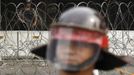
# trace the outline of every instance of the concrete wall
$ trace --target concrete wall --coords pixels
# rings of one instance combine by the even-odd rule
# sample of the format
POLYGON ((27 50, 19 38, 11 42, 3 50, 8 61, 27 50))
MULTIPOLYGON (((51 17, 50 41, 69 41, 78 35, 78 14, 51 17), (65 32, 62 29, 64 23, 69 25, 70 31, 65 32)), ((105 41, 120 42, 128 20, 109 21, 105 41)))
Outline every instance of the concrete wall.
MULTIPOLYGON (((0 75, 56 75, 56 71, 52 65, 41 60, 35 60, 29 58, 35 56, 30 53, 30 49, 36 47, 40 45, 45 44, 48 42, 48 31, 0 31, 0 55, 1 59, 0 64, 0 75), (21 58, 22 56, 22 60, 15 59, 17 58, 21 58)), ((109 35, 110 43, 109 48, 110 46, 109 51, 117 55, 121 55, 134 56, 134 31, 111 31, 107 34, 109 35)), ((95 75, 120 75, 120 72, 116 71, 117 70, 113 70, 111 71, 106 72, 102 71, 95 71, 95 75)), ((126 67, 128 68, 128 72, 131 72, 124 75, 128 75, 132 72, 134 72, 134 67, 126 67)))
MULTIPOLYGON (((17 56, 15 55, 24 56, 29 55, 29 52, 31 48, 44 44, 46 44, 48 41, 48 31, 0 31, 0 56, 17 56)), ((110 47, 109 51, 115 54, 120 55, 125 55, 134 56, 134 31, 111 31, 108 33, 110 41, 109 44, 110 44, 109 47, 110 47)))

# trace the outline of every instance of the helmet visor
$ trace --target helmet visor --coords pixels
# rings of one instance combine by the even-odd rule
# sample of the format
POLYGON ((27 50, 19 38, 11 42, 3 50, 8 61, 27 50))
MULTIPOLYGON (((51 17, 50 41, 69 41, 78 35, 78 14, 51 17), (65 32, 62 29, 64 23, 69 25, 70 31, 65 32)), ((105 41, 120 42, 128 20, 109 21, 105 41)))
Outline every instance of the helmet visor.
POLYGON ((56 67, 57 67, 68 70, 77 70, 81 68, 84 68, 90 64, 96 61, 98 57, 100 50, 99 44, 101 43, 101 39, 100 39, 99 35, 95 35, 89 34, 90 32, 88 34, 88 31, 82 30, 75 28, 69 28, 59 27, 61 28, 56 28, 51 30, 51 38, 50 42, 48 46, 48 54, 47 52, 48 59, 54 63, 55 63, 56 67))

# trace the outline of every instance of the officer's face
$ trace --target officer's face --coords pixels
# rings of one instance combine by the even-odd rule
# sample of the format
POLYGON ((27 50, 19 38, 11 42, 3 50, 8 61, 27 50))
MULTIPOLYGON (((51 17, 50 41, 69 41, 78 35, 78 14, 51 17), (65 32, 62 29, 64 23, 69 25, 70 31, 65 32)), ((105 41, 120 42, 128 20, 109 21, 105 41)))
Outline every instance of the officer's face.
POLYGON ((57 53, 56 51, 57 58, 61 63, 66 64, 73 65, 77 65, 81 64, 92 57, 94 53, 93 52, 93 48, 86 47, 82 46, 76 46, 75 44, 71 44, 68 48, 66 45, 62 44, 63 45, 59 45, 57 48, 57 53))

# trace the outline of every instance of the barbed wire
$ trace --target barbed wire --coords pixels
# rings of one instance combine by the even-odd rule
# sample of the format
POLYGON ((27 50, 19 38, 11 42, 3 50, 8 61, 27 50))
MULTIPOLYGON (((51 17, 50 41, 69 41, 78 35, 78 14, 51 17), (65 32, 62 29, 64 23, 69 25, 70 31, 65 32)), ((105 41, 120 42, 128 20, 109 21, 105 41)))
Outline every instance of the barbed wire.
POLYGON ((6 74, 15 75, 42 75, 46 74, 51 75, 55 75, 55 71, 56 72, 54 68, 52 68, 52 64, 50 64, 36 56, 31 54, 30 52, 31 48, 33 48, 43 44, 46 44, 48 41, 48 31, 44 31, 49 29, 49 25, 54 22, 57 21, 58 16, 64 11, 72 7, 85 6, 93 8, 97 10, 105 17, 107 24, 110 28, 111 29, 109 33, 108 32, 110 42, 109 51, 117 55, 123 55, 130 56, 134 57, 134 34, 132 30, 134 29, 134 4, 133 2, 129 2, 127 3, 114 1, 112 2, 108 2, 96 3, 92 1, 88 1, 90 2, 83 2, 77 3, 73 2, 67 3, 66 4, 61 2, 57 3, 52 3, 48 4, 44 2, 40 2, 36 4, 31 2, 30 4, 21 2, 18 4, 13 3, 13 2, 6 4, 2 3, 2 5, 5 10, 2 11, 0 29, 1 29, 0 34, 0 55, 1 59, 0 64, 0 74, 2 75, 6 74))

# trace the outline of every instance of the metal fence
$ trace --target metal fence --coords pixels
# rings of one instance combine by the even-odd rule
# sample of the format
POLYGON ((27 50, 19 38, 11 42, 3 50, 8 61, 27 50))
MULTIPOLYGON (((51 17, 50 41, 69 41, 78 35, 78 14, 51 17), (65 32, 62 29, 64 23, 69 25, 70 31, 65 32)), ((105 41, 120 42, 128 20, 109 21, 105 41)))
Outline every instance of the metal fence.
MULTIPOLYGON (((2 7, 1 17, 0 22, 1 22, 0 27, 1 30, 0 33, 0 75, 51 75, 55 75, 56 71, 53 66, 40 58, 30 53, 30 49, 46 43, 47 43, 48 39, 48 29, 50 24, 56 21, 58 17, 62 12, 71 7, 84 6, 91 7, 98 10, 100 13, 104 15, 108 26, 111 28, 110 32, 108 33, 110 41, 110 46, 109 51, 117 55, 124 55, 134 57, 134 6, 134 2, 131 1, 126 3, 124 2, 110 1, 108 2, 96 3, 92 1, 86 2, 81 2, 77 3, 73 2, 65 3, 60 2, 58 3, 50 3, 48 4, 42 1, 43 2, 39 1, 41 2, 35 3, 31 2, 30 4, 21 2, 18 3, 10 2, 7 5, 3 2, 1 3, 2 7)), ((134 74, 134 66, 126 66, 121 69, 117 69, 108 72, 100 71, 100 75, 105 75, 109 74, 114 75, 132 75, 133 72, 134 74)), ((134 64, 134 62, 131 63, 134 64)))

